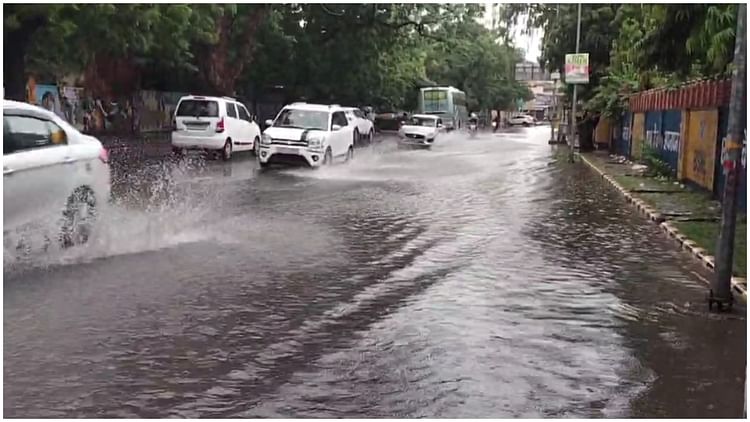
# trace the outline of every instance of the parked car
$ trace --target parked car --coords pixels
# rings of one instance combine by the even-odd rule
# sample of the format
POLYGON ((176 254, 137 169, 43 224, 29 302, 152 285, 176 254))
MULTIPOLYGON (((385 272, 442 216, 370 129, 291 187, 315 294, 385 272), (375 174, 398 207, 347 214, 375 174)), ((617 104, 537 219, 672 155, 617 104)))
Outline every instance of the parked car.
POLYGON ((524 114, 517 114, 509 117, 508 124, 511 126, 522 125, 527 127, 535 125, 535 120, 532 116, 524 114))
POLYGON ((4 230, 9 231, 34 223, 43 223, 51 218, 60 218, 60 241, 66 247, 87 242, 92 232, 97 213, 110 198, 110 171, 108 161, 108 152, 97 138, 83 134, 53 113, 41 107, 3 99, 3 120, 4 230))
POLYGON ((372 144, 374 137, 374 122, 368 119, 362 110, 355 108, 345 108, 347 116, 350 123, 354 125, 354 130, 355 146, 359 146, 361 143, 372 144))
POLYGON ((414 147, 431 148, 440 133, 444 128, 441 118, 434 115, 426 115, 416 114, 406 121, 399 130, 399 145, 403 147, 414 147))
POLYGON ((347 119, 347 109, 336 105, 328 105, 301 103, 294 103, 283 108, 275 119, 266 121, 267 128, 262 135, 259 160, 262 169, 273 164, 298 164, 314 167, 331 164, 337 160, 349 161, 354 158, 355 124, 347 119))
POLYGON ((175 125, 171 137, 172 149, 177 153, 181 153, 186 150, 200 150, 218 152, 224 160, 230 160, 233 152, 248 150, 257 153, 259 149, 261 131, 258 125, 253 120, 244 105, 234 99, 227 97, 195 96, 191 95, 180 98, 175 113, 175 125))

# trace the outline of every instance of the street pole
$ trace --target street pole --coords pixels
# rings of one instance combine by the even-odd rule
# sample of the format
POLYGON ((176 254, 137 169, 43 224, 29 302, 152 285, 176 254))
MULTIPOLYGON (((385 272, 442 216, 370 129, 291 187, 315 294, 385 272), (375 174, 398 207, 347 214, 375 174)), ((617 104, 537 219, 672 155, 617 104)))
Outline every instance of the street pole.
POLYGON ((745 126, 743 119, 746 115, 746 100, 745 96, 746 84, 746 4, 740 4, 738 8, 737 26, 734 57, 734 67, 732 79, 732 90, 730 100, 727 137, 725 144, 723 163, 726 174, 723 197, 720 232, 717 244, 716 275, 712 281, 709 296, 709 310, 716 302, 717 310, 721 311, 725 303, 731 308, 733 297, 731 291, 731 282, 737 210, 738 173, 741 167, 741 156, 743 133, 745 126))
MULTIPOLYGON (((572 133, 569 144, 569 161, 574 162, 574 148, 578 134, 576 125, 577 87, 578 84, 574 84, 571 115, 571 127, 572 133)), ((581 18, 581 3, 578 3, 577 23, 576 42, 575 54, 579 54, 580 42, 581 18)))

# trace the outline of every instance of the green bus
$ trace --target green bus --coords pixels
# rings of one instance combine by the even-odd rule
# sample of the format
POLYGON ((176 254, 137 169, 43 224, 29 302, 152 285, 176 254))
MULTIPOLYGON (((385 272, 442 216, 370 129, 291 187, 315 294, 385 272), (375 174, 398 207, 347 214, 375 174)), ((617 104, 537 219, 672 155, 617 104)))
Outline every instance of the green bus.
POLYGON ((447 130, 460 129, 465 126, 468 118, 468 114, 466 94, 462 91, 449 85, 448 87, 428 87, 420 89, 418 104, 418 114, 431 114, 440 116, 447 130))

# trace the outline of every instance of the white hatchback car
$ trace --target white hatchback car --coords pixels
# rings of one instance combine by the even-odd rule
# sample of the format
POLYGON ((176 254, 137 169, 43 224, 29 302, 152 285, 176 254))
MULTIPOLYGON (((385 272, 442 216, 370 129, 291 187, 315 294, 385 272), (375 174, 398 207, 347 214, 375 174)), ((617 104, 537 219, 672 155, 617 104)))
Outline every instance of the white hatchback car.
POLYGON ((272 164, 299 164, 315 167, 331 164, 339 158, 349 162, 354 156, 354 141, 355 128, 346 115, 346 109, 336 105, 327 105, 300 103, 294 103, 283 108, 274 120, 265 121, 267 127, 262 136, 259 157, 260 167, 266 167, 272 164))
POLYGON ((3 120, 4 230, 9 231, 28 225, 60 218, 61 230, 60 236, 63 247, 87 242, 92 229, 98 209, 108 202, 110 195, 110 171, 108 161, 108 152, 96 138, 83 134, 54 114, 40 107, 3 99, 3 120))
POLYGON ((434 143, 440 133, 444 128, 441 118, 435 115, 423 115, 417 114, 406 120, 399 130, 399 146, 410 146, 415 147, 430 148, 434 143))
POLYGON ((350 123, 354 125, 354 134, 356 146, 358 146, 363 143, 369 145, 373 144, 374 136, 374 122, 366 117, 365 113, 360 108, 346 108, 346 113, 350 123))
POLYGON ((233 152, 247 150, 258 152, 261 132, 259 126, 253 120, 244 105, 231 98, 225 97, 218 97, 196 96, 183 96, 178 103, 175 113, 175 124, 171 137, 172 146, 175 153, 180 153, 184 150, 195 149, 219 152, 224 160, 230 160, 233 152))

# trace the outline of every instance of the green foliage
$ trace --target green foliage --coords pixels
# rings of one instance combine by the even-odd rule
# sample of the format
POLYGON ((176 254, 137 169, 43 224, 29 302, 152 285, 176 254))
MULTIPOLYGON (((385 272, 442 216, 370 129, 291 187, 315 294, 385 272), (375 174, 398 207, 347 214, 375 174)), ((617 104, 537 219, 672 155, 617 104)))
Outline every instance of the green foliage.
POLYGON ((668 163, 661 159, 656 149, 644 143, 642 145, 642 150, 641 161, 648 166, 650 175, 662 178, 670 178, 674 176, 674 172, 668 163))
POLYGON ((24 33, 31 42, 14 53, 23 57, 27 72, 33 72, 49 82, 71 74, 82 74, 87 67, 100 60, 123 61, 138 68, 140 85, 158 89, 212 91, 245 95, 261 92, 275 86, 283 86, 288 96, 352 104, 369 104, 387 108, 415 108, 418 87, 433 83, 457 86, 467 92, 471 105, 477 108, 509 107, 518 98, 531 98, 529 90, 512 79, 514 63, 522 57, 509 42, 501 42, 501 32, 494 33, 477 23, 483 12, 483 6, 475 4, 303 4, 266 5, 244 4, 111 4, 7 5, 4 14, 5 32, 24 33))

